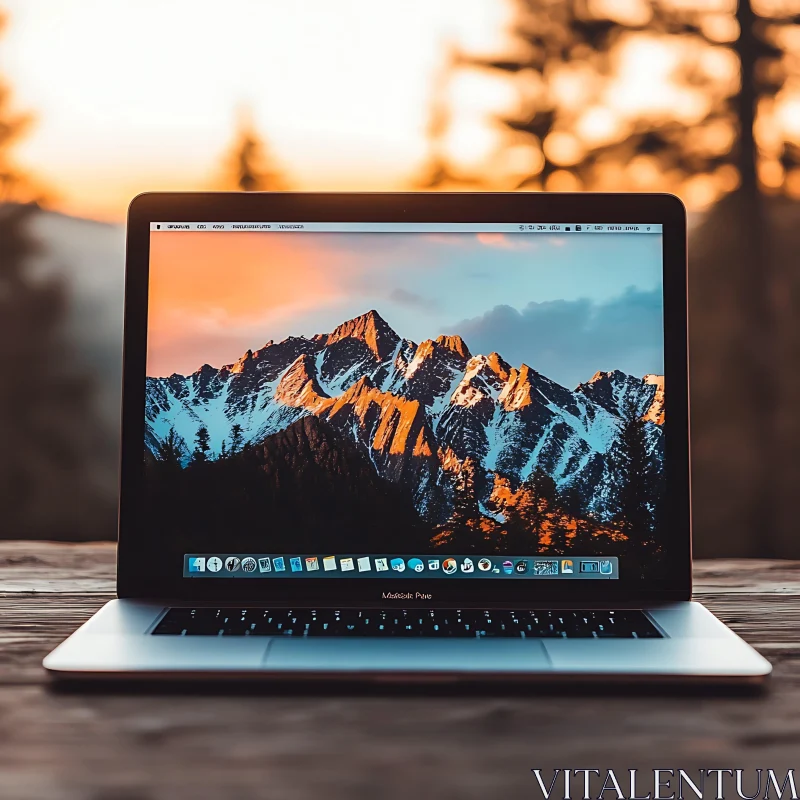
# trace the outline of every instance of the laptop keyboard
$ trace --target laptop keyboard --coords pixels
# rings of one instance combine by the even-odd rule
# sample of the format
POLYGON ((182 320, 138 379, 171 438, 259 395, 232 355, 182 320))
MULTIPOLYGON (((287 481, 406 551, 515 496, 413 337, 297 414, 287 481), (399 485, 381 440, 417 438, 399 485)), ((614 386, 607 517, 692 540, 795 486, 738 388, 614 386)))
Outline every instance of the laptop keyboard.
POLYGON ((376 609, 319 609, 205 608, 171 608, 152 632, 156 635, 248 636, 333 636, 477 638, 501 637, 522 638, 663 638, 661 634, 644 613, 638 610, 624 611, 542 611, 419 609, 396 610, 376 609))

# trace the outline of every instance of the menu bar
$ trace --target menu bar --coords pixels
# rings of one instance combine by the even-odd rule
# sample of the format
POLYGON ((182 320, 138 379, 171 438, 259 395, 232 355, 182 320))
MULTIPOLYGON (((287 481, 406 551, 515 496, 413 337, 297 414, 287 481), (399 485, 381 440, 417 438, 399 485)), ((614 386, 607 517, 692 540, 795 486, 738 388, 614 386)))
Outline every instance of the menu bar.
POLYGON ((663 225, 655 223, 588 223, 584 222, 544 223, 530 222, 508 223, 415 223, 407 222, 385 223, 360 222, 356 223, 306 222, 175 222, 150 222, 150 231, 155 232, 324 232, 347 233, 353 232, 370 233, 460 233, 515 234, 661 234, 663 225))
POLYGON ((344 556, 240 554, 185 554, 184 559, 184 577, 197 578, 355 578, 456 578, 461 577, 551 579, 556 578, 579 579, 619 579, 619 566, 617 557, 591 556, 508 556, 446 555, 410 557, 406 555, 360 555, 344 556))

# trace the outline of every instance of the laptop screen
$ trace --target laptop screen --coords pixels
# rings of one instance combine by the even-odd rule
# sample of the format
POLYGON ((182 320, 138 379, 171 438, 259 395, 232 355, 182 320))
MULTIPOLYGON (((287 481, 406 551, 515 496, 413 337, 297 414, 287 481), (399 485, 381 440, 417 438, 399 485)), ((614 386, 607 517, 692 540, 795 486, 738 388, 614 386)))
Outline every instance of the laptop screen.
POLYGON ((270 580, 461 579, 573 581, 664 577, 664 348, 661 226, 573 222, 534 224, 163 222, 151 223, 144 458, 146 518, 154 538, 183 557, 184 578, 270 580))

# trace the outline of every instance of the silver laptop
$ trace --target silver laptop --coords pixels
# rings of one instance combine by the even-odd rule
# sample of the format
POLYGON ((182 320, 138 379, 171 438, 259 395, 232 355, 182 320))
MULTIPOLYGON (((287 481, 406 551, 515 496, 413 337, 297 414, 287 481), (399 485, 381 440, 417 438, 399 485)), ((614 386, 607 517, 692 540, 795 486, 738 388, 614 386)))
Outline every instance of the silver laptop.
POLYGON ((118 595, 43 661, 57 679, 102 678, 418 681, 689 680, 759 683, 771 670, 770 664, 691 597, 685 212, 679 200, 669 195, 420 194, 153 194, 135 198, 128 219, 118 595))

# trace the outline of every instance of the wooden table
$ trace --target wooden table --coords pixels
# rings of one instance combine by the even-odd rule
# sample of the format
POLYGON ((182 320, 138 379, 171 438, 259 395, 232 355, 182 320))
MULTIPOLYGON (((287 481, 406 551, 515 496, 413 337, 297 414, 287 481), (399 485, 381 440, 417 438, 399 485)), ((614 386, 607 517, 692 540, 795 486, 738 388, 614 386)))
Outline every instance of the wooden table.
POLYGON ((530 768, 613 768, 620 774, 629 768, 709 768, 796 768, 800 771, 800 562, 752 561, 700 561, 695 568, 697 596, 772 661, 776 668, 768 690, 754 696, 692 691, 558 690, 385 690, 275 689, 194 693, 114 688, 91 692, 53 691, 39 663, 45 654, 113 595, 114 549, 111 545, 64 545, 8 541, 0 547, 0 799, 11 800, 175 800, 179 798, 308 798, 370 800, 374 798, 541 798, 530 768))

